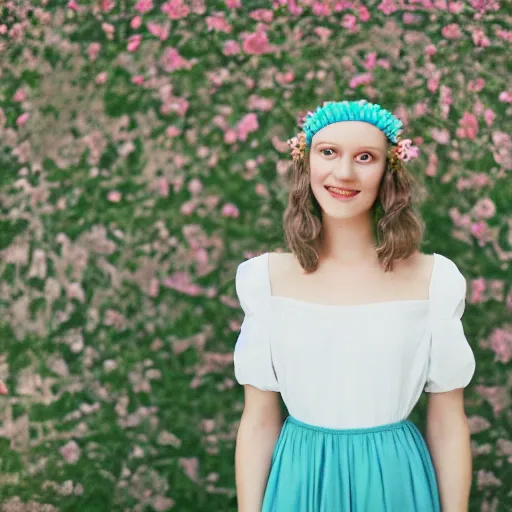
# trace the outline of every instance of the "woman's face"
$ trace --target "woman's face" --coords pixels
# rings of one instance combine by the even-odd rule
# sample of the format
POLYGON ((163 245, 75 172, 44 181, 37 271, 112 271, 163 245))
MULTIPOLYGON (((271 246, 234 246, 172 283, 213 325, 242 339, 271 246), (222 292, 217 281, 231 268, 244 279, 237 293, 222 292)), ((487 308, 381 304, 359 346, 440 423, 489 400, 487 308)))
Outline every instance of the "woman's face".
POLYGON ((352 218, 369 211, 377 197, 381 180, 385 169, 388 146, 387 138, 383 132, 371 124, 358 121, 345 121, 331 124, 323 128, 313 136, 310 149, 310 170, 311 187, 314 195, 326 215, 337 218, 352 218), (327 189, 328 186, 350 189, 359 191, 354 197, 341 199, 334 198, 327 189))

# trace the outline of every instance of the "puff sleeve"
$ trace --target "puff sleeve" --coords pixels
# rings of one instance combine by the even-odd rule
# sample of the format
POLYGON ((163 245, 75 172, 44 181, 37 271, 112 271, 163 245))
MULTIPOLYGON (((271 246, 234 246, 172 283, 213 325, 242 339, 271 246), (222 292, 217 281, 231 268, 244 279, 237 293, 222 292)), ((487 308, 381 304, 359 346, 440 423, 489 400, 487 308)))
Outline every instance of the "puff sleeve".
POLYGON ((474 374, 476 365, 474 354, 466 338, 461 320, 465 308, 466 286, 466 280, 453 261, 441 255, 436 255, 438 261, 434 264, 440 266, 433 271, 431 286, 431 341, 429 363, 425 391, 430 392, 444 392, 465 387, 469 384, 474 374))
POLYGON ((270 291, 264 271, 264 254, 245 261, 238 266, 235 280, 236 292, 240 303, 245 315, 241 327, 234 351, 234 365, 235 377, 239 384, 249 384, 265 391, 279 391, 279 386, 272 362, 270 339, 269 318, 270 309, 269 296, 270 291))

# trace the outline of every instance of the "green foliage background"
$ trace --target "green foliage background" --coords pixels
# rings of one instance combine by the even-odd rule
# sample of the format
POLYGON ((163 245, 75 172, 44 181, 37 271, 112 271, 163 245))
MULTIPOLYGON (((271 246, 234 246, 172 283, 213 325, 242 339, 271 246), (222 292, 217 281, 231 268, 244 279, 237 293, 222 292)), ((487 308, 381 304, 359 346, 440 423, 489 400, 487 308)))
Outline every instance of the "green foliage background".
MULTIPOLYGON (((301 12, 294 14, 293 2, 152 2, 134 23, 142 4, 128 1, 40 2, 5 2, 0 9, 0 374, 10 393, 0 398, 0 503, 4 509, 45 510, 104 512, 118 510, 235 511, 234 442, 244 394, 234 380, 232 354, 242 316, 233 286, 236 267, 244 258, 283 247, 282 218, 286 199, 285 180, 289 159, 286 140, 297 133, 297 118, 326 100, 368 98, 401 116, 421 155, 409 167, 425 181, 429 194, 422 210, 428 227, 422 251, 450 256, 468 279, 468 299, 463 325, 477 357, 477 372, 465 395, 473 435, 474 469, 471 511, 511 511, 512 417, 510 407, 512 345, 510 315, 512 308, 509 267, 511 255, 510 174, 512 167, 510 66, 511 12, 507 2, 411 2, 357 2, 339 11, 335 2, 297 2, 301 12)), ((425 396, 411 417, 421 427, 424 418, 425 396)))

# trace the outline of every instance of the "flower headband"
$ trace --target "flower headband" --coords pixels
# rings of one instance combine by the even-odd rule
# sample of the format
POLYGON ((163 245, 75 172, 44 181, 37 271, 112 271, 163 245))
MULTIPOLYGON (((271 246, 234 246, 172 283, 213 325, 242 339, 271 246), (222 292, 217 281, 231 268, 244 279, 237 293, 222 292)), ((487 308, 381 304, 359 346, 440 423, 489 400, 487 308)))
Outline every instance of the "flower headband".
POLYGON ((360 121, 369 123, 379 128, 393 145, 390 155, 392 168, 398 170, 396 159, 408 161, 416 154, 411 147, 412 139, 400 140, 403 125, 401 121, 388 111, 375 104, 370 103, 363 99, 358 101, 324 102, 322 106, 318 106, 314 112, 308 112, 302 123, 302 132, 287 141, 294 161, 299 161, 305 159, 305 149, 311 145, 312 137, 320 130, 330 124, 343 121, 360 121))

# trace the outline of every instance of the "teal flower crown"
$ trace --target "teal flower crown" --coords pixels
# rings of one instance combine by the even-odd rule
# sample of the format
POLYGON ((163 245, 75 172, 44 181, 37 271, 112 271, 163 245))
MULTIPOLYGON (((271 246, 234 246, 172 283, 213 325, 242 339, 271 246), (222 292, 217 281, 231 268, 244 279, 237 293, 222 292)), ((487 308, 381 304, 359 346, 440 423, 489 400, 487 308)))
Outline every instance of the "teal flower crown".
POLYGON ((370 103, 366 100, 362 99, 357 101, 325 102, 322 106, 318 106, 314 112, 309 112, 304 119, 302 128, 306 135, 306 143, 309 148, 311 144, 312 137, 321 129, 330 124, 343 121, 360 121, 367 122, 374 125, 383 132, 391 143, 398 143, 398 137, 403 131, 402 129, 403 123, 391 113, 377 104, 370 103))
POLYGON ((355 101, 343 101, 339 102, 329 101, 324 102, 322 106, 318 106, 314 112, 308 112, 302 121, 302 132, 297 136, 287 141, 291 149, 292 157, 296 160, 303 158, 306 147, 310 147, 313 136, 324 127, 337 122, 348 121, 360 121, 369 123, 375 126, 383 132, 391 143, 396 146, 395 151, 396 156, 402 160, 407 161, 416 154, 411 148, 411 139, 400 140, 400 136, 403 132, 403 122, 378 104, 373 104, 364 99, 355 101))

